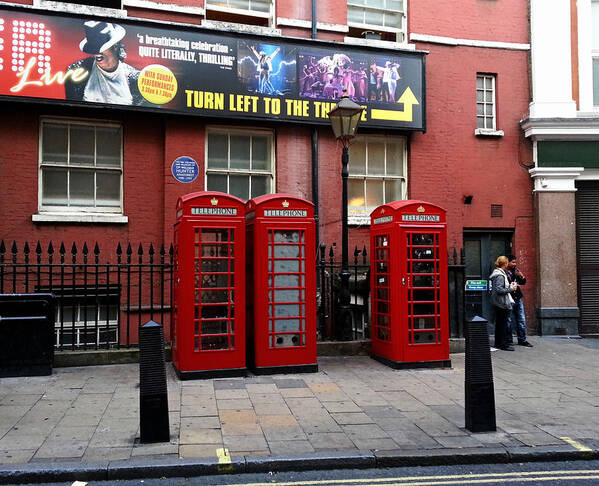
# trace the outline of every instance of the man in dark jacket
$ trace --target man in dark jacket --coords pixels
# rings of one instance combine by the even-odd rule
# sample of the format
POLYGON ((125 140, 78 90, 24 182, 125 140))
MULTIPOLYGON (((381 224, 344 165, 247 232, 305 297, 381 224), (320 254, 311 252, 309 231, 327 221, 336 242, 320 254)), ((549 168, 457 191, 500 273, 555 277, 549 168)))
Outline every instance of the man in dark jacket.
POLYGON ((516 331, 519 345, 527 347, 534 347, 527 341, 526 334, 526 321, 523 303, 522 299, 523 295, 520 286, 526 284, 526 278, 517 267, 517 257, 513 255, 506 255, 509 261, 507 270, 508 280, 517 284, 517 288, 511 294, 514 301, 512 308, 508 316, 508 341, 512 341, 513 328, 516 327, 516 331))

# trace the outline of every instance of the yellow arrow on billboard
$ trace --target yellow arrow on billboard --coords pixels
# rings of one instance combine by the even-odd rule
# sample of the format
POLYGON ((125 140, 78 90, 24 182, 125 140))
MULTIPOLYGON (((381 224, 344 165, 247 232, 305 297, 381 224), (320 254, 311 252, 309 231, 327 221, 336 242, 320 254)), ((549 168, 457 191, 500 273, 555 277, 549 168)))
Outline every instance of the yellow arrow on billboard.
POLYGON ((420 104, 410 88, 408 86, 396 103, 403 103, 404 107, 403 111, 379 109, 371 109, 370 119, 397 121, 413 121, 413 105, 417 105, 420 104))

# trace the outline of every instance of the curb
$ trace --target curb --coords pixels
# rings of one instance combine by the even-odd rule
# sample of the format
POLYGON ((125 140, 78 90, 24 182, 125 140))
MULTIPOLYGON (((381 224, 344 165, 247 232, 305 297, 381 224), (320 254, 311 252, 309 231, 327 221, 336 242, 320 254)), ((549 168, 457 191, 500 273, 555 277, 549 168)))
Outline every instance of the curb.
POLYGON ((180 459, 170 456, 151 456, 131 460, 89 463, 58 462, 21 464, 0 467, 0 484, 13 484, 70 481, 145 479, 167 477, 186 477, 221 474, 261 473, 289 471, 303 471, 323 469, 361 469, 381 467, 434 466, 469 464, 588 460, 599 459, 599 448, 594 444, 593 449, 581 451, 568 446, 513 447, 501 448, 480 448, 376 451, 340 451, 308 453, 299 455, 231 456, 231 463, 219 463, 218 458, 180 459))

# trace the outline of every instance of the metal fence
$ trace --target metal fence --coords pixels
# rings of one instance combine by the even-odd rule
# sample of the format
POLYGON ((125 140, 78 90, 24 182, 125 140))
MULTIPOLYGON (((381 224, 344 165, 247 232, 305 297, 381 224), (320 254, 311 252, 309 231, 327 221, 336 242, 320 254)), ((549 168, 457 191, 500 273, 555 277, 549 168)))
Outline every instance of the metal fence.
MULTIPOLYGON (((339 323, 337 312, 338 302, 340 263, 335 263, 335 245, 327 246, 321 243, 319 248, 317 262, 318 290, 318 332, 319 340, 352 340, 370 338, 370 265, 367 258, 367 252, 365 244, 361 250, 356 246, 353 253, 353 261, 349 261, 350 279, 350 292, 351 296, 350 305, 352 312, 352 327, 350 335, 344 334, 344 330, 339 323)), ((465 311, 464 295, 465 277, 464 250, 460 251, 459 258, 456 248, 448 256, 448 288, 449 330, 451 338, 463 338, 465 311)))
MULTIPOLYGON (((166 250, 163 244, 156 252, 154 245, 138 245, 136 251, 129 242, 124 249, 119 243, 113 251, 101 251, 97 242, 91 251, 85 242, 80 249, 74 242, 68 251, 63 242, 56 253, 51 241, 45 250, 38 241, 33 252, 28 243, 18 246, 14 241, 9 249, 0 241, 0 293, 53 292, 57 298, 57 309, 55 329, 56 345, 57 350, 80 350, 138 346, 138 328, 149 320, 155 320, 164 325, 166 342, 170 342, 173 268, 173 246, 166 250)), ((349 266, 352 320, 351 330, 336 325, 341 264, 336 262, 335 245, 327 246, 321 242, 315 264, 317 271, 317 328, 319 341, 370 339, 370 287, 368 254, 365 246, 361 249, 355 247, 349 266)), ((449 316, 451 337, 463 337, 464 307, 464 255, 454 250, 449 259, 449 316)))
POLYGON ((57 350, 65 350, 131 347, 138 344, 138 328, 148 320, 157 320, 165 326, 166 340, 170 340, 173 252, 172 245, 167 251, 163 244, 157 252, 152 244, 144 246, 140 243, 136 252, 129 242, 124 251, 120 242, 113 251, 102 252, 97 242, 91 251, 85 242, 80 249, 74 242, 69 251, 62 242, 57 253, 51 241, 45 250, 38 241, 33 252, 27 242, 20 247, 14 241, 9 250, 1 240, 0 245, 0 293, 52 292, 57 297, 55 332, 57 350))

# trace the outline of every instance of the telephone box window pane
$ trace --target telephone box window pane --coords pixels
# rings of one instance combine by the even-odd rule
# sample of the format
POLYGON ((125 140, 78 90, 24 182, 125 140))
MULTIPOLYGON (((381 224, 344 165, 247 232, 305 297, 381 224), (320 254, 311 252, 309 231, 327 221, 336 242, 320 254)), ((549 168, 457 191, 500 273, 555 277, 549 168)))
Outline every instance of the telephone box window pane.
POLYGON ((201 327, 202 331, 202 335, 215 334, 228 334, 228 321, 223 320, 221 321, 202 321, 202 325, 201 327))
POLYGON ((382 327, 388 327, 389 323, 389 316, 385 315, 378 315, 377 318, 377 324, 382 327))
POLYGON ((303 300, 300 290, 290 289, 278 289, 275 291, 271 291, 271 301, 277 302, 298 302, 303 300), (274 294, 274 300, 272 297, 273 292, 274 294))
POLYGON ((435 304, 433 303, 414 303, 413 306, 413 314, 416 315, 431 315, 435 314, 435 304))
POLYGON ((228 287, 229 279, 229 274, 214 274, 210 275, 202 275, 202 288, 219 288, 228 287))
POLYGON ((435 287, 435 277, 433 276, 420 276, 417 275, 413 276, 413 283, 414 287, 435 287))
POLYGON ((207 190, 212 191, 217 191, 227 193, 227 176, 219 174, 207 174, 207 190))
POLYGON ((429 262, 414 262, 412 265, 413 269, 413 273, 434 273, 435 271, 435 266, 433 262, 427 263, 429 262))
POLYGON ((412 248, 412 258, 416 259, 427 260, 434 259, 435 257, 434 252, 432 248, 424 248, 414 247, 416 248, 412 248))
POLYGON ((216 350, 229 349, 228 336, 208 336, 201 338, 202 350, 216 350))
POLYGON ((214 258, 219 257, 228 257, 229 249, 229 245, 225 244, 203 244, 201 254, 202 257, 210 257, 214 258))
POLYGON ((211 259, 213 260, 201 259, 201 269, 203 273, 224 272, 228 272, 228 260, 224 259, 211 259))
POLYGON ((436 234, 412 234, 412 244, 415 245, 434 245, 435 243, 435 238, 436 234))
POLYGON ((378 327, 377 330, 377 335, 378 339, 387 341, 388 339, 389 341, 390 335, 389 330, 384 328, 378 327))
POLYGON ((377 304, 377 312, 387 314, 389 313, 389 304, 386 302, 378 301, 377 304))
POLYGON ((199 351, 199 339, 200 338, 196 337, 194 339, 194 351, 199 351))
POLYGON ((376 298, 382 300, 388 300, 389 298, 389 292, 387 288, 377 288, 376 291, 376 298))
POLYGON ((235 169, 241 169, 250 170, 250 137, 246 136, 232 135, 230 137, 230 168, 235 169))
POLYGON ((414 335, 414 343, 423 344, 435 343, 435 333, 433 332, 415 332, 414 335))
POLYGON ((225 305, 203 305, 201 308, 201 319, 209 319, 228 318, 229 306, 225 305))
POLYGON ((107 172, 103 171, 96 174, 96 181, 97 185, 96 190, 96 205, 100 207, 120 207, 120 173, 107 172))
POLYGON ((84 165, 93 166, 94 164, 95 152, 95 131, 94 127, 80 126, 71 126, 70 141, 70 165, 84 165))
POLYGON ((229 179, 229 193, 240 198, 245 200, 249 199, 249 176, 231 175, 229 179))
POLYGON ((300 240, 300 231, 280 231, 278 230, 274 232, 274 243, 298 243, 300 240))
POLYGON ((98 166, 121 167, 121 132, 120 128, 112 127, 96 127, 96 149, 97 153, 96 158, 96 165, 98 166))
POLYGON ((229 231, 226 229, 210 229, 202 228, 202 242, 229 242, 229 231))
POLYGON ((385 261, 379 261, 377 265, 377 272, 380 273, 387 273, 388 271, 388 263, 385 261))
MULTIPOLYGON (((300 275, 274 275, 274 283, 275 283, 274 287, 300 287, 300 275)), ((272 277, 268 279, 271 280, 272 277)))
POLYGON ((209 303, 225 303, 229 302, 228 290, 205 290, 201 292, 201 300, 202 304, 209 303))
POLYGON ((430 301, 434 301, 435 299, 435 290, 433 289, 414 289, 413 292, 413 301, 418 302, 430 301))
MULTIPOLYGON (((208 138, 208 168, 227 168, 228 152, 228 136, 224 134, 209 133, 208 138)), ((222 176, 225 180, 225 193, 226 191, 226 176, 222 176)), ((209 188, 209 190, 218 190, 220 189, 215 189, 209 188)), ((208 178, 210 181, 210 174, 208 178)))
POLYGON ((274 269, 275 273, 298 273, 300 270, 299 260, 275 260, 274 263, 275 264, 274 269))
POLYGON ((94 198, 94 171, 82 171, 78 170, 70 172, 70 203, 74 206, 93 206, 94 198))
POLYGON ((279 304, 274 306, 274 311, 275 317, 293 317, 301 315, 300 312, 300 304, 279 304))
POLYGON ((66 164, 68 159, 67 153, 68 151, 68 131, 67 126, 50 124, 44 123, 43 128, 42 157, 43 163, 62 163, 66 164))
POLYGON ((419 317, 413 319, 413 323, 414 329, 435 329, 436 319, 435 317, 419 317))
POLYGON ((42 203, 46 205, 66 206, 68 201, 67 194, 67 171, 62 169, 44 169, 42 176, 43 185, 42 196, 42 203))

